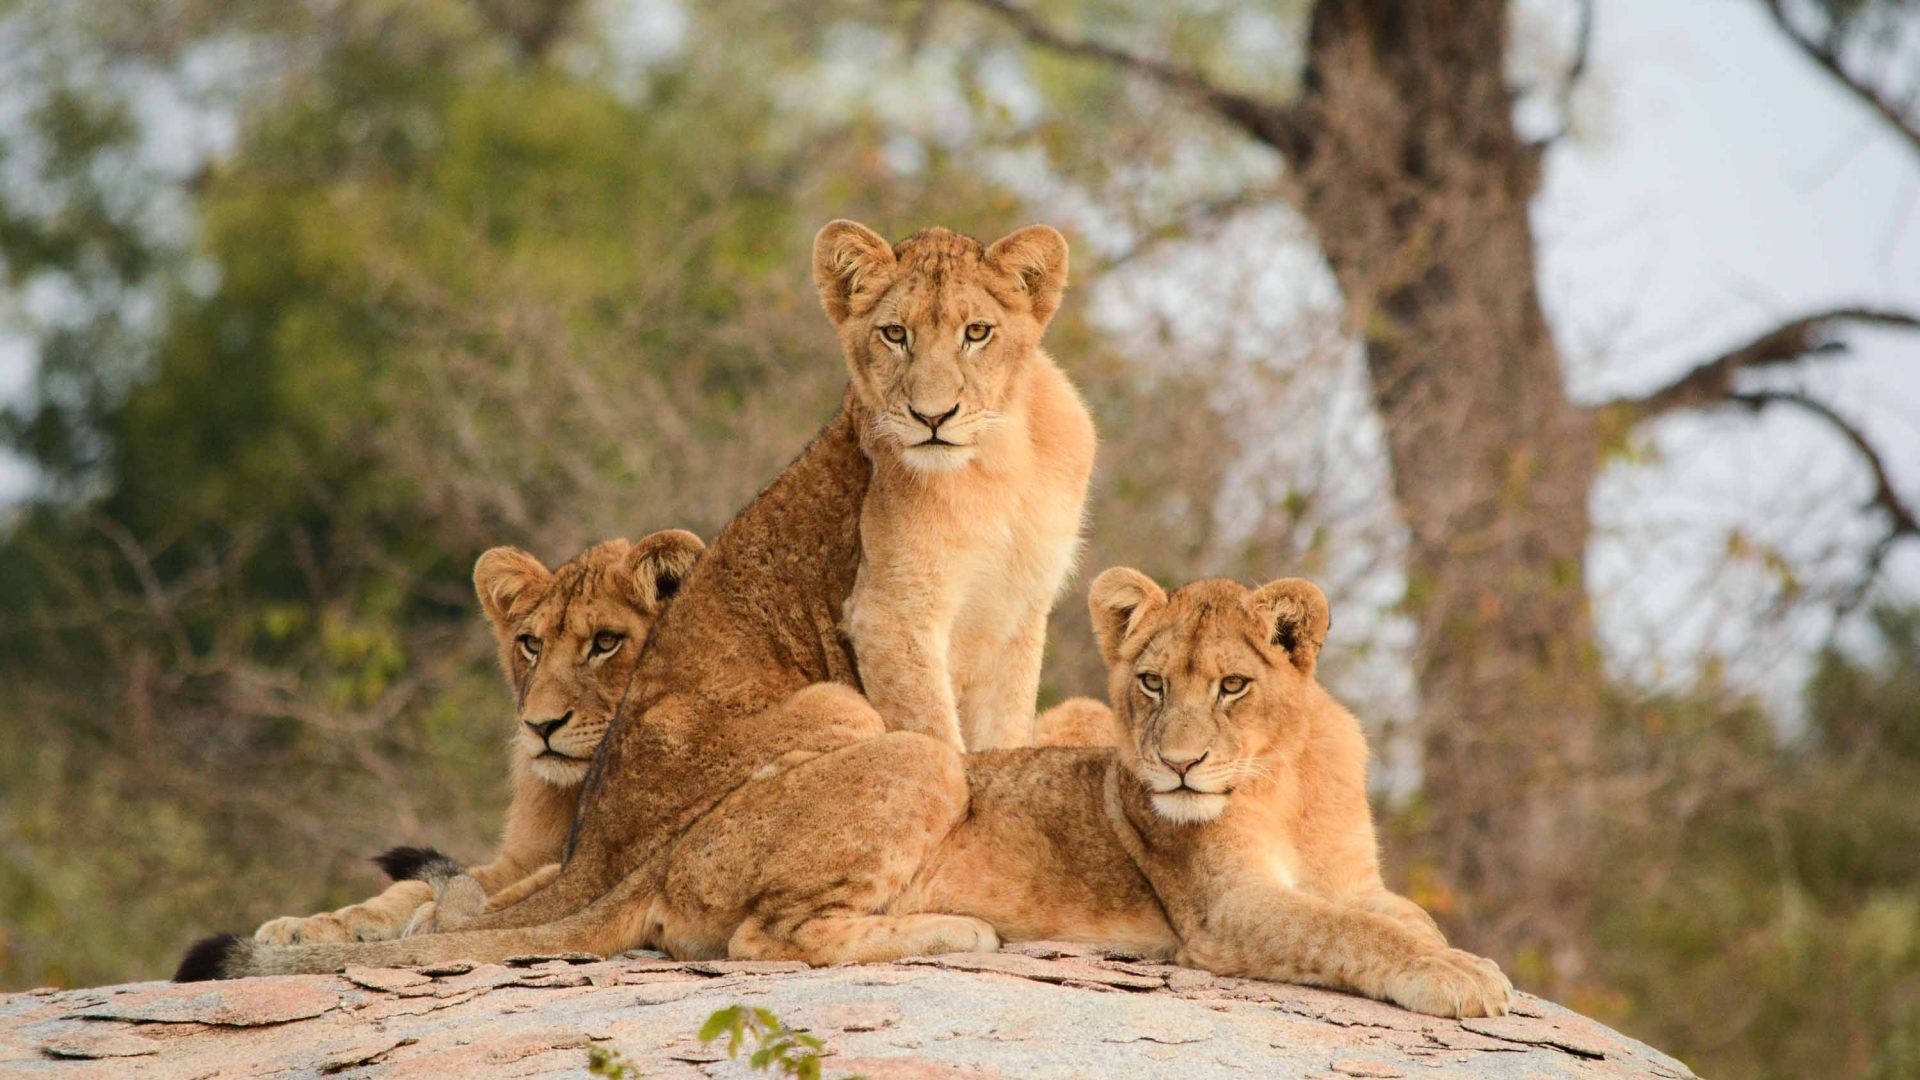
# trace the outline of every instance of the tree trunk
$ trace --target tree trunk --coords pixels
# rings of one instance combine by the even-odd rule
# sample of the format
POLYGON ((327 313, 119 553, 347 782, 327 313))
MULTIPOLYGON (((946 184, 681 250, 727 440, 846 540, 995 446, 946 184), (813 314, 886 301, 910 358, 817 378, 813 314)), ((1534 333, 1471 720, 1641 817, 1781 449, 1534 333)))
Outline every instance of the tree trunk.
POLYGON ((1527 210, 1538 185, 1539 152, 1519 139, 1503 69, 1508 10, 1503 0, 1322 0, 1315 8, 1296 144, 1285 148, 1301 188, 1301 204, 1343 291, 1352 325, 1364 340, 1372 387, 1391 457, 1394 496, 1411 534, 1407 597, 1418 626, 1426 827, 1444 884, 1456 894, 1481 946, 1518 961, 1529 978, 1574 975, 1580 966, 1591 814, 1590 767, 1601 702, 1601 678, 1583 572, 1598 441, 1594 412, 1571 403, 1535 287, 1535 246, 1527 210))

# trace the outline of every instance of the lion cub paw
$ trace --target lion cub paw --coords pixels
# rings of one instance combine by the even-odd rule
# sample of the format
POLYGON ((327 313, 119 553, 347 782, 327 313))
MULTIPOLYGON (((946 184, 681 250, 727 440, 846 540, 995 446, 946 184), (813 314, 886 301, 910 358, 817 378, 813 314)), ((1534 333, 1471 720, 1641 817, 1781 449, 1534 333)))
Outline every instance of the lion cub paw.
POLYGON ((394 928, 379 918, 361 916, 351 909, 344 913, 336 912, 323 913, 307 917, 280 917, 263 924, 255 931, 254 940, 261 943, 277 946, 380 941, 392 937, 394 928))
POLYGON ((261 925, 252 936, 256 942, 274 946, 346 942, 348 938, 345 928, 336 917, 329 913, 308 917, 282 917, 273 919, 261 925))
POLYGON ((1389 1000, 1410 1010, 1431 1015, 1460 1018, 1502 1016, 1509 1011, 1513 989, 1509 980, 1493 961, 1455 948, 1448 948, 1413 958, 1386 980, 1385 995, 1389 1000))
POLYGON ((380 913, 356 905, 340 911, 328 911, 300 919, 291 915, 261 923, 258 930, 253 930, 253 940, 264 945, 328 945, 340 942, 387 942, 399 936, 399 927, 380 913))
POLYGON ((993 952, 1000 948, 1000 939, 995 927, 983 920, 967 916, 930 916, 920 951, 920 955, 934 955, 952 952, 993 952))

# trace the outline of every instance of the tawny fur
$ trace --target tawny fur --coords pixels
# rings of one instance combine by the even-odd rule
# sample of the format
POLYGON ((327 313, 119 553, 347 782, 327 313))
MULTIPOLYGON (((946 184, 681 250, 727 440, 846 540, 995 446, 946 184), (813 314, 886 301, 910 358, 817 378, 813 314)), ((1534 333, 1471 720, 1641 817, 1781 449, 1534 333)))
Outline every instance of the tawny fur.
MULTIPOLYGON (((1032 748, 960 755, 950 732, 895 731, 857 690, 853 650, 838 628, 864 564, 862 516, 885 459, 869 456, 875 417, 856 388, 823 433, 716 541, 659 623, 635 673, 630 708, 606 736, 589 775, 568 857, 553 881, 515 906, 480 916, 469 930, 380 943, 281 947, 214 941, 190 951, 181 976, 266 974, 560 951, 610 953, 645 945, 682 957, 792 958, 816 965, 995 947, 1002 938, 1047 937, 1130 945, 1214 971, 1342 987, 1440 1015, 1500 1014, 1510 986, 1492 963, 1451 948, 1419 907, 1383 889, 1364 788, 1365 745, 1356 722, 1313 681, 1314 661, 1327 628, 1326 601, 1312 585, 1288 579, 1252 592, 1227 581, 1196 582, 1169 597, 1142 574, 1113 570, 1094 583, 1090 607, 1110 673, 1112 711, 1126 734, 1115 749, 1032 748)), ((822 291, 830 314, 843 321, 894 286, 866 260, 836 256, 845 295, 822 291)))
POLYGON ((1036 718, 1034 746, 1089 747, 1114 746, 1120 734, 1112 710, 1104 703, 1092 698, 1074 697, 1065 700, 1042 713, 1036 718))
POLYGON ((1433 1015, 1497 1016, 1508 1009, 1512 987, 1492 962, 1451 948, 1424 910, 1383 887, 1365 788, 1366 746, 1358 722, 1313 679, 1314 665, 1328 625, 1325 597, 1308 582, 1287 578, 1254 591, 1221 579, 1196 582, 1169 596, 1142 574, 1117 568, 1095 580, 1089 605, 1109 675, 1118 742, 1113 750, 1036 749, 969 756, 970 810, 885 911, 938 911, 982 918, 1005 940, 1054 939, 1126 946, 1217 973, 1307 983, 1354 991, 1433 1015))
MULTIPOLYGON (((875 915, 965 811, 968 791, 952 717, 938 736, 892 730, 860 693, 854 647, 842 626, 863 565, 862 515, 889 451, 861 385, 874 369, 849 357, 855 378, 838 413, 801 455, 721 533, 662 616, 635 672, 627 707, 602 744, 586 781, 566 861, 551 883, 512 907, 479 916, 467 930, 373 943, 271 947, 247 941, 196 949, 182 973, 199 977, 334 970, 348 963, 387 964, 551 951, 615 952, 650 942, 685 956, 798 954, 822 963, 996 946, 993 930, 981 920, 935 914, 875 915), (819 889, 797 894, 789 883, 830 866, 838 876, 819 889), (831 790, 835 811, 821 815, 816 800, 831 790)), ((999 305, 1004 348, 1035 340, 1058 299, 1065 249, 1050 257, 1052 230, 1024 230, 989 250, 963 244, 963 257, 918 258, 922 240, 945 251, 960 241, 940 231, 901 244, 883 267, 877 248, 846 273, 823 275, 822 301, 843 331, 894 289, 919 296, 923 278, 975 283, 999 305)), ((1032 346, 1000 367, 1012 385, 1038 383, 1064 412, 1086 425, 1085 412, 1051 364, 1032 346)), ((1063 468, 1079 477, 1047 576, 1064 572, 1076 540, 1086 461, 1063 468)), ((1048 453, 1047 426, 1024 421, 1028 454, 1048 453)), ((1016 704, 1017 729, 1032 731, 1031 686, 1016 704)), ((915 668, 939 684, 944 652, 915 668)), ((817 250, 834 252, 833 237, 859 234, 828 227, 817 250)), ((974 451, 987 466, 1001 458, 990 439, 974 451)), ((1073 445, 1091 456, 1091 425, 1073 445)), ((1010 541, 1000 549, 1009 559, 1030 548, 1010 541)))
MULTIPOLYGON (((467 870, 482 896, 501 908, 524 898, 556 874, 588 764, 616 713, 631 673, 656 619, 705 546, 693 533, 667 529, 631 543, 623 539, 604 541, 551 571, 525 551, 505 546, 487 551, 474 567, 475 590, 498 645, 501 667, 517 708, 510 754, 511 799, 500 847, 493 861, 467 870), (541 734, 555 719, 565 722, 541 734)), ((366 901, 312 916, 275 918, 255 930, 254 941, 275 945, 386 940, 399 937, 413 925, 435 925, 434 887, 425 881, 401 881, 366 901)))
POLYGON ((840 337, 856 396, 867 416, 860 443, 875 467, 860 513, 861 559, 845 616, 866 696, 891 729, 923 733, 969 750, 1030 745, 1034 740, 1035 704, 1049 613, 1076 560, 1095 445, 1094 425, 1075 388, 1039 345, 1067 281, 1067 245, 1046 225, 1021 230, 991 245, 936 227, 894 246, 859 224, 840 220, 823 229, 816 243, 815 281, 840 337))
MULTIPOLYGON (((1113 569, 1094 582, 1089 606, 1110 676, 1111 705, 1125 732, 1116 749, 1036 748, 962 755, 928 736, 890 732, 847 686, 816 683, 742 725, 762 748, 728 770, 732 785, 688 784, 644 810, 651 816, 677 806, 684 824, 650 862, 589 906, 541 927, 428 936, 384 945, 269 950, 238 945, 216 957, 218 974, 329 970, 346 964, 501 958, 519 952, 660 947, 677 956, 796 959, 817 965, 994 946, 999 940, 1050 938, 1127 946, 1215 972, 1344 988, 1438 1016, 1502 1015, 1512 987, 1492 962, 1449 947, 1425 911, 1382 886, 1364 785, 1367 750, 1357 722, 1312 677, 1328 622, 1325 599, 1312 584, 1289 578, 1254 591, 1222 580, 1196 582, 1169 596, 1137 571, 1113 569), (696 790, 712 798, 696 809, 685 801, 696 790)), ((673 713, 674 735, 647 745, 655 751, 702 738, 737 754, 736 726, 673 713)))

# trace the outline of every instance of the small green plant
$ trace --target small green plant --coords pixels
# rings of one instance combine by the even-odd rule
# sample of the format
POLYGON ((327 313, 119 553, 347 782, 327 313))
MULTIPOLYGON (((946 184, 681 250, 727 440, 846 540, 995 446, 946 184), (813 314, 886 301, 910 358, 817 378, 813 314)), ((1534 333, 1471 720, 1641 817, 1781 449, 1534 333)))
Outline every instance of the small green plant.
MULTIPOLYGON (((770 1010, 736 1004, 714 1012, 700 1028, 699 1039, 704 1044, 726 1036, 729 1059, 738 1060, 741 1050, 751 1041, 754 1047, 749 1057, 749 1067, 755 1071, 771 1071, 800 1080, 820 1080, 822 1040, 788 1027, 770 1010)), ((594 1075, 616 1080, 642 1080, 641 1071, 618 1050, 596 1046, 588 1049, 588 1071, 594 1075)), ((865 1080, 857 1076, 848 1080, 865 1080)))
POLYGON ((713 1013, 701 1028, 699 1038, 705 1044, 726 1035, 728 1056, 737 1061, 744 1045, 750 1040, 756 1045, 749 1058, 749 1067, 755 1071, 771 1071, 800 1080, 820 1080, 822 1041, 815 1037, 789 1028, 770 1010, 736 1004, 713 1013))

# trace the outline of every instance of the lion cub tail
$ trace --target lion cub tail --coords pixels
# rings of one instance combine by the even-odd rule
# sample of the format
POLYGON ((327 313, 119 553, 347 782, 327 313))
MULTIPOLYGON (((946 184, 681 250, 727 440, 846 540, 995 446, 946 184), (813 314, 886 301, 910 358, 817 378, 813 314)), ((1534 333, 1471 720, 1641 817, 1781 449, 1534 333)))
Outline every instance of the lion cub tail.
POLYGON ((577 924, 561 923, 521 929, 430 934, 384 942, 323 944, 277 947, 226 934, 205 938, 188 949, 172 979, 178 983, 268 975, 334 973, 352 966, 389 967, 439 964, 461 960, 496 964, 518 956, 572 957, 594 951, 589 946, 605 949, 603 936, 577 924))
POLYGON ((401 846, 392 848, 372 859, 394 882, 416 880, 436 885, 436 893, 445 882, 465 873, 465 869, 456 861, 432 848, 401 846))
MULTIPOLYGON (((637 946, 654 900, 651 876, 638 872, 604 889, 593 874, 557 875, 551 886, 507 910, 485 914, 473 927, 377 942, 356 942, 277 947, 224 934, 204 939, 188 949, 174 977, 181 982, 280 974, 314 974, 338 972, 350 965, 375 967, 438 964, 461 959, 496 964, 517 956, 605 956, 637 946)), ((452 861, 429 857, 393 859, 395 869, 445 880, 450 891, 463 881, 479 885, 452 861)))
POLYGON ((395 881, 419 880, 432 888, 434 902, 429 919, 417 914, 402 936, 410 936, 425 931, 459 929, 487 910, 488 898, 485 886, 458 862, 434 849, 402 846, 393 848, 372 860, 395 881))

